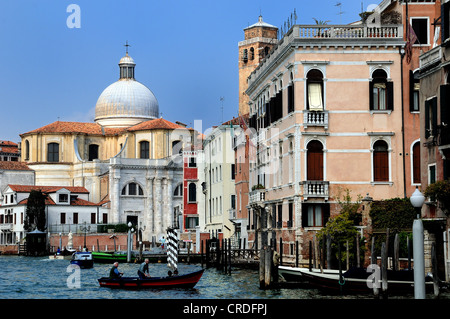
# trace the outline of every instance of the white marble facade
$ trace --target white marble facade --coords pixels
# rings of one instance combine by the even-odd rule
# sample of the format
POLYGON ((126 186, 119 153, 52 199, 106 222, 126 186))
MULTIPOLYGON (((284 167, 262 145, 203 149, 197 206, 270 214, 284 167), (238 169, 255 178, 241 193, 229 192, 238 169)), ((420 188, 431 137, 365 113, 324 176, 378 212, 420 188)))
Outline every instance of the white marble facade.
POLYGON ((182 212, 182 197, 174 197, 174 191, 176 187, 182 183, 183 173, 181 162, 171 160, 171 158, 159 159, 143 159, 113 158, 110 162, 110 187, 110 223, 127 223, 130 221, 136 225, 141 229, 144 241, 150 241, 154 236, 157 240, 162 236, 166 236, 167 228, 174 226, 179 216, 175 216, 175 211, 182 212), (134 184, 130 193, 130 184, 134 184))

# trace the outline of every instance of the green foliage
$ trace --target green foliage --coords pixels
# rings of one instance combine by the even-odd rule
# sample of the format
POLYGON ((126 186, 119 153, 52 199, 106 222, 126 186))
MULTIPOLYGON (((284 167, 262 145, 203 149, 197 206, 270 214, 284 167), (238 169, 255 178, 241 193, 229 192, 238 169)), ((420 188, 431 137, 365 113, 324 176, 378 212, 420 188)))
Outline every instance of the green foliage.
MULTIPOLYGON (((356 202, 353 202, 349 189, 345 189, 343 196, 341 190, 336 197, 340 208, 339 214, 329 219, 325 226, 316 235, 323 241, 324 236, 332 238, 332 250, 334 251, 337 259, 337 244, 341 242, 341 262, 345 263, 346 257, 346 249, 343 245, 347 242, 349 243, 349 259, 354 261, 355 257, 356 242, 355 241, 357 232, 356 226, 360 224, 362 219, 361 213, 359 211, 362 197, 358 194, 356 202)), ((360 248, 362 249, 364 245, 360 242, 360 248)))
POLYGON ((411 229, 414 220, 416 216, 415 210, 408 198, 395 198, 381 201, 374 201, 371 205, 370 216, 372 220, 372 225, 373 229, 385 229, 389 228, 393 234, 405 229, 411 229))
POLYGON ((32 190, 28 198, 27 203, 26 214, 24 222, 24 229, 29 232, 34 230, 45 231, 46 229, 45 203, 46 195, 39 190, 32 190))
POLYGON ((439 206, 442 210, 447 216, 450 214, 450 180, 444 180, 442 181, 438 181, 432 184, 428 185, 423 195, 437 201, 439 206))

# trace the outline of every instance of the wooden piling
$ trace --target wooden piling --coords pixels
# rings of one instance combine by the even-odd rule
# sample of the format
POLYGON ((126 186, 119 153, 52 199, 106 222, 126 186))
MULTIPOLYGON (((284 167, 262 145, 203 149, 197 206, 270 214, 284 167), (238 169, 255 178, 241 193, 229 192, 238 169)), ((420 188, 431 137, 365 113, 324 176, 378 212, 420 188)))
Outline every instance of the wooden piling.
POLYGON ((382 268, 381 266, 382 282, 382 292, 385 296, 386 294, 388 289, 387 266, 387 261, 388 257, 387 253, 386 242, 382 243, 381 252, 381 262, 382 268))
POLYGON ((283 252, 283 244, 282 239, 280 236, 279 250, 280 264, 282 264, 283 252))
POLYGON ((400 270, 399 263, 399 240, 398 233, 396 233, 394 239, 394 245, 393 262, 393 269, 396 271, 400 270))
POLYGON ((375 269, 375 276, 373 276, 372 285, 374 296, 376 296, 376 298, 379 294, 379 290, 378 289, 379 283, 378 279, 376 275, 378 271, 377 267, 374 266, 377 265, 377 262, 375 250, 375 237, 372 237, 371 250, 371 261, 372 269, 375 269))
POLYGON ((339 278, 339 283, 340 293, 344 292, 343 291, 343 282, 342 269, 341 252, 341 245, 340 241, 337 242, 338 248, 338 260, 339 278))
POLYGON ((331 238, 329 234, 327 237, 326 245, 327 245, 326 251, 327 253, 327 269, 331 269, 332 252, 331 249, 331 238))
POLYGON ((359 269, 360 267, 360 246, 359 233, 357 233, 356 236, 356 265, 359 269))
POLYGON ((204 255, 203 253, 204 249, 203 245, 204 241, 202 240, 201 239, 200 253, 201 259, 200 257, 201 262, 201 266, 203 269, 204 261, 204 255))
POLYGON ((431 251, 432 272, 433 281, 434 295, 436 297, 440 296, 439 295, 439 287, 438 268, 437 262, 436 247, 435 242, 432 242, 431 251))
POLYGON ((228 251, 229 249, 228 254, 229 258, 228 259, 228 272, 230 276, 231 274, 232 258, 232 253, 231 240, 229 237, 228 242, 228 251))
POLYGON ((350 265, 348 264, 350 263, 349 258, 349 242, 347 239, 346 244, 346 270, 349 270, 350 265))
POLYGON ((271 247, 266 247, 265 258, 265 287, 266 289, 271 287, 272 285, 272 267, 273 253, 271 247))
POLYGON ((322 267, 321 268, 323 274, 323 269, 325 268, 325 264, 326 248, 326 235, 323 235, 322 246, 322 253, 321 255, 322 259, 321 263, 322 267))
POLYGON ((299 263, 299 255, 298 257, 299 249, 299 245, 298 241, 296 241, 295 246, 295 261, 296 259, 295 264, 298 269, 299 263))
POLYGON ((411 261, 412 249, 411 241, 409 236, 407 236, 407 242, 408 258, 408 270, 411 271, 412 267, 411 261))
POLYGON ((264 286, 265 278, 265 249, 263 248, 262 247, 260 251, 259 268, 259 273, 260 289, 264 289, 265 285, 264 286))
POLYGON ((313 268, 312 263, 312 241, 309 241, 309 271, 312 271, 312 266, 313 268))

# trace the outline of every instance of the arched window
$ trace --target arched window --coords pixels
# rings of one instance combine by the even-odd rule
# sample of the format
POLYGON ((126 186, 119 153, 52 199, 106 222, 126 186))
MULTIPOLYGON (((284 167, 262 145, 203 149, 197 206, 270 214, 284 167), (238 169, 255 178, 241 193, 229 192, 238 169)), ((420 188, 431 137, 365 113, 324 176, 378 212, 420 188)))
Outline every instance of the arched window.
POLYGON ((30 152, 30 145, 28 140, 26 140, 25 143, 25 160, 29 160, 30 152))
POLYGON ((142 141, 139 143, 140 149, 140 158, 144 159, 148 159, 149 157, 149 142, 147 141, 142 141))
POLYGON ((378 69, 373 72, 372 76, 372 80, 370 83, 370 110, 393 110, 393 82, 387 82, 387 75, 385 71, 381 69, 378 69))
POLYGON ((47 146, 47 161, 50 162, 59 162, 59 144, 57 143, 49 143, 47 146))
POLYGON ((91 144, 90 143, 89 148, 88 160, 91 161, 99 158, 99 146, 95 144, 91 144))
POLYGON ((254 47, 250 48, 250 60, 254 60, 255 55, 254 52, 254 48, 252 48, 254 47))
POLYGON ((188 190, 188 201, 191 202, 196 202, 196 184, 194 183, 189 183, 188 190))
POLYGON ((312 180, 323 181, 323 146, 321 142, 314 140, 309 142, 307 146, 307 180, 312 180))
POLYGON ((248 61, 248 50, 246 49, 243 50, 242 61, 245 63, 249 62, 248 61))
POLYGON ((388 146, 386 142, 382 140, 378 140, 380 141, 375 142, 373 148, 373 161, 374 181, 389 181, 389 169, 388 150, 388 146))
POLYGON ((178 140, 174 140, 176 141, 172 141, 172 155, 181 154, 182 154, 183 150, 183 145, 182 141, 178 140))
POLYGON ((139 184, 133 182, 128 184, 122 189, 122 193, 120 194, 127 196, 142 196, 144 195, 143 190, 139 184))
POLYGON ((323 88, 323 76, 322 72, 316 69, 311 69, 307 74, 307 100, 308 110, 313 111, 323 111, 324 107, 323 98, 324 89, 323 88))
POLYGON ((183 188, 182 184, 180 184, 175 188, 174 192, 174 196, 182 196, 183 194, 183 188))

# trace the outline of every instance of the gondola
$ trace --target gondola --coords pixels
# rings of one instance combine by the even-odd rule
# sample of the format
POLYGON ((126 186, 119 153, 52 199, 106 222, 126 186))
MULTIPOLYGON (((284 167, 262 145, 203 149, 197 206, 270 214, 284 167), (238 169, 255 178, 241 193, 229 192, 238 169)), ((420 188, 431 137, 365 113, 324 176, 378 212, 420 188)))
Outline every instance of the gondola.
MULTIPOLYGON (((93 258, 96 263, 112 263, 116 261, 121 262, 127 262, 127 253, 125 252, 98 252, 94 251, 93 253, 92 251, 93 258)), ((131 261, 134 261, 136 257, 132 256, 131 257, 131 261)))
MULTIPOLYGON (((318 269, 312 269, 311 271, 307 268, 288 267, 279 266, 279 274, 289 281, 291 280, 307 282, 310 287, 331 293, 340 292, 351 294, 369 294, 373 293, 371 276, 371 272, 367 272, 365 268, 351 268, 347 271, 343 271, 341 276, 338 270, 324 270, 323 272, 318 269)), ((414 293, 414 276, 413 271, 407 270, 398 270, 400 271, 387 270, 387 278, 388 290, 390 294, 414 293)), ((425 281, 427 291, 431 291, 433 288, 432 278, 427 275, 425 281)), ((379 291, 383 290, 380 281, 379 291)))
POLYGON ((101 287, 116 288, 140 289, 147 288, 165 289, 176 288, 193 288, 198 282, 202 276, 204 269, 194 272, 182 275, 162 277, 154 277, 143 279, 138 278, 140 277, 122 277, 118 279, 111 279, 108 277, 103 277, 97 280, 101 287))

